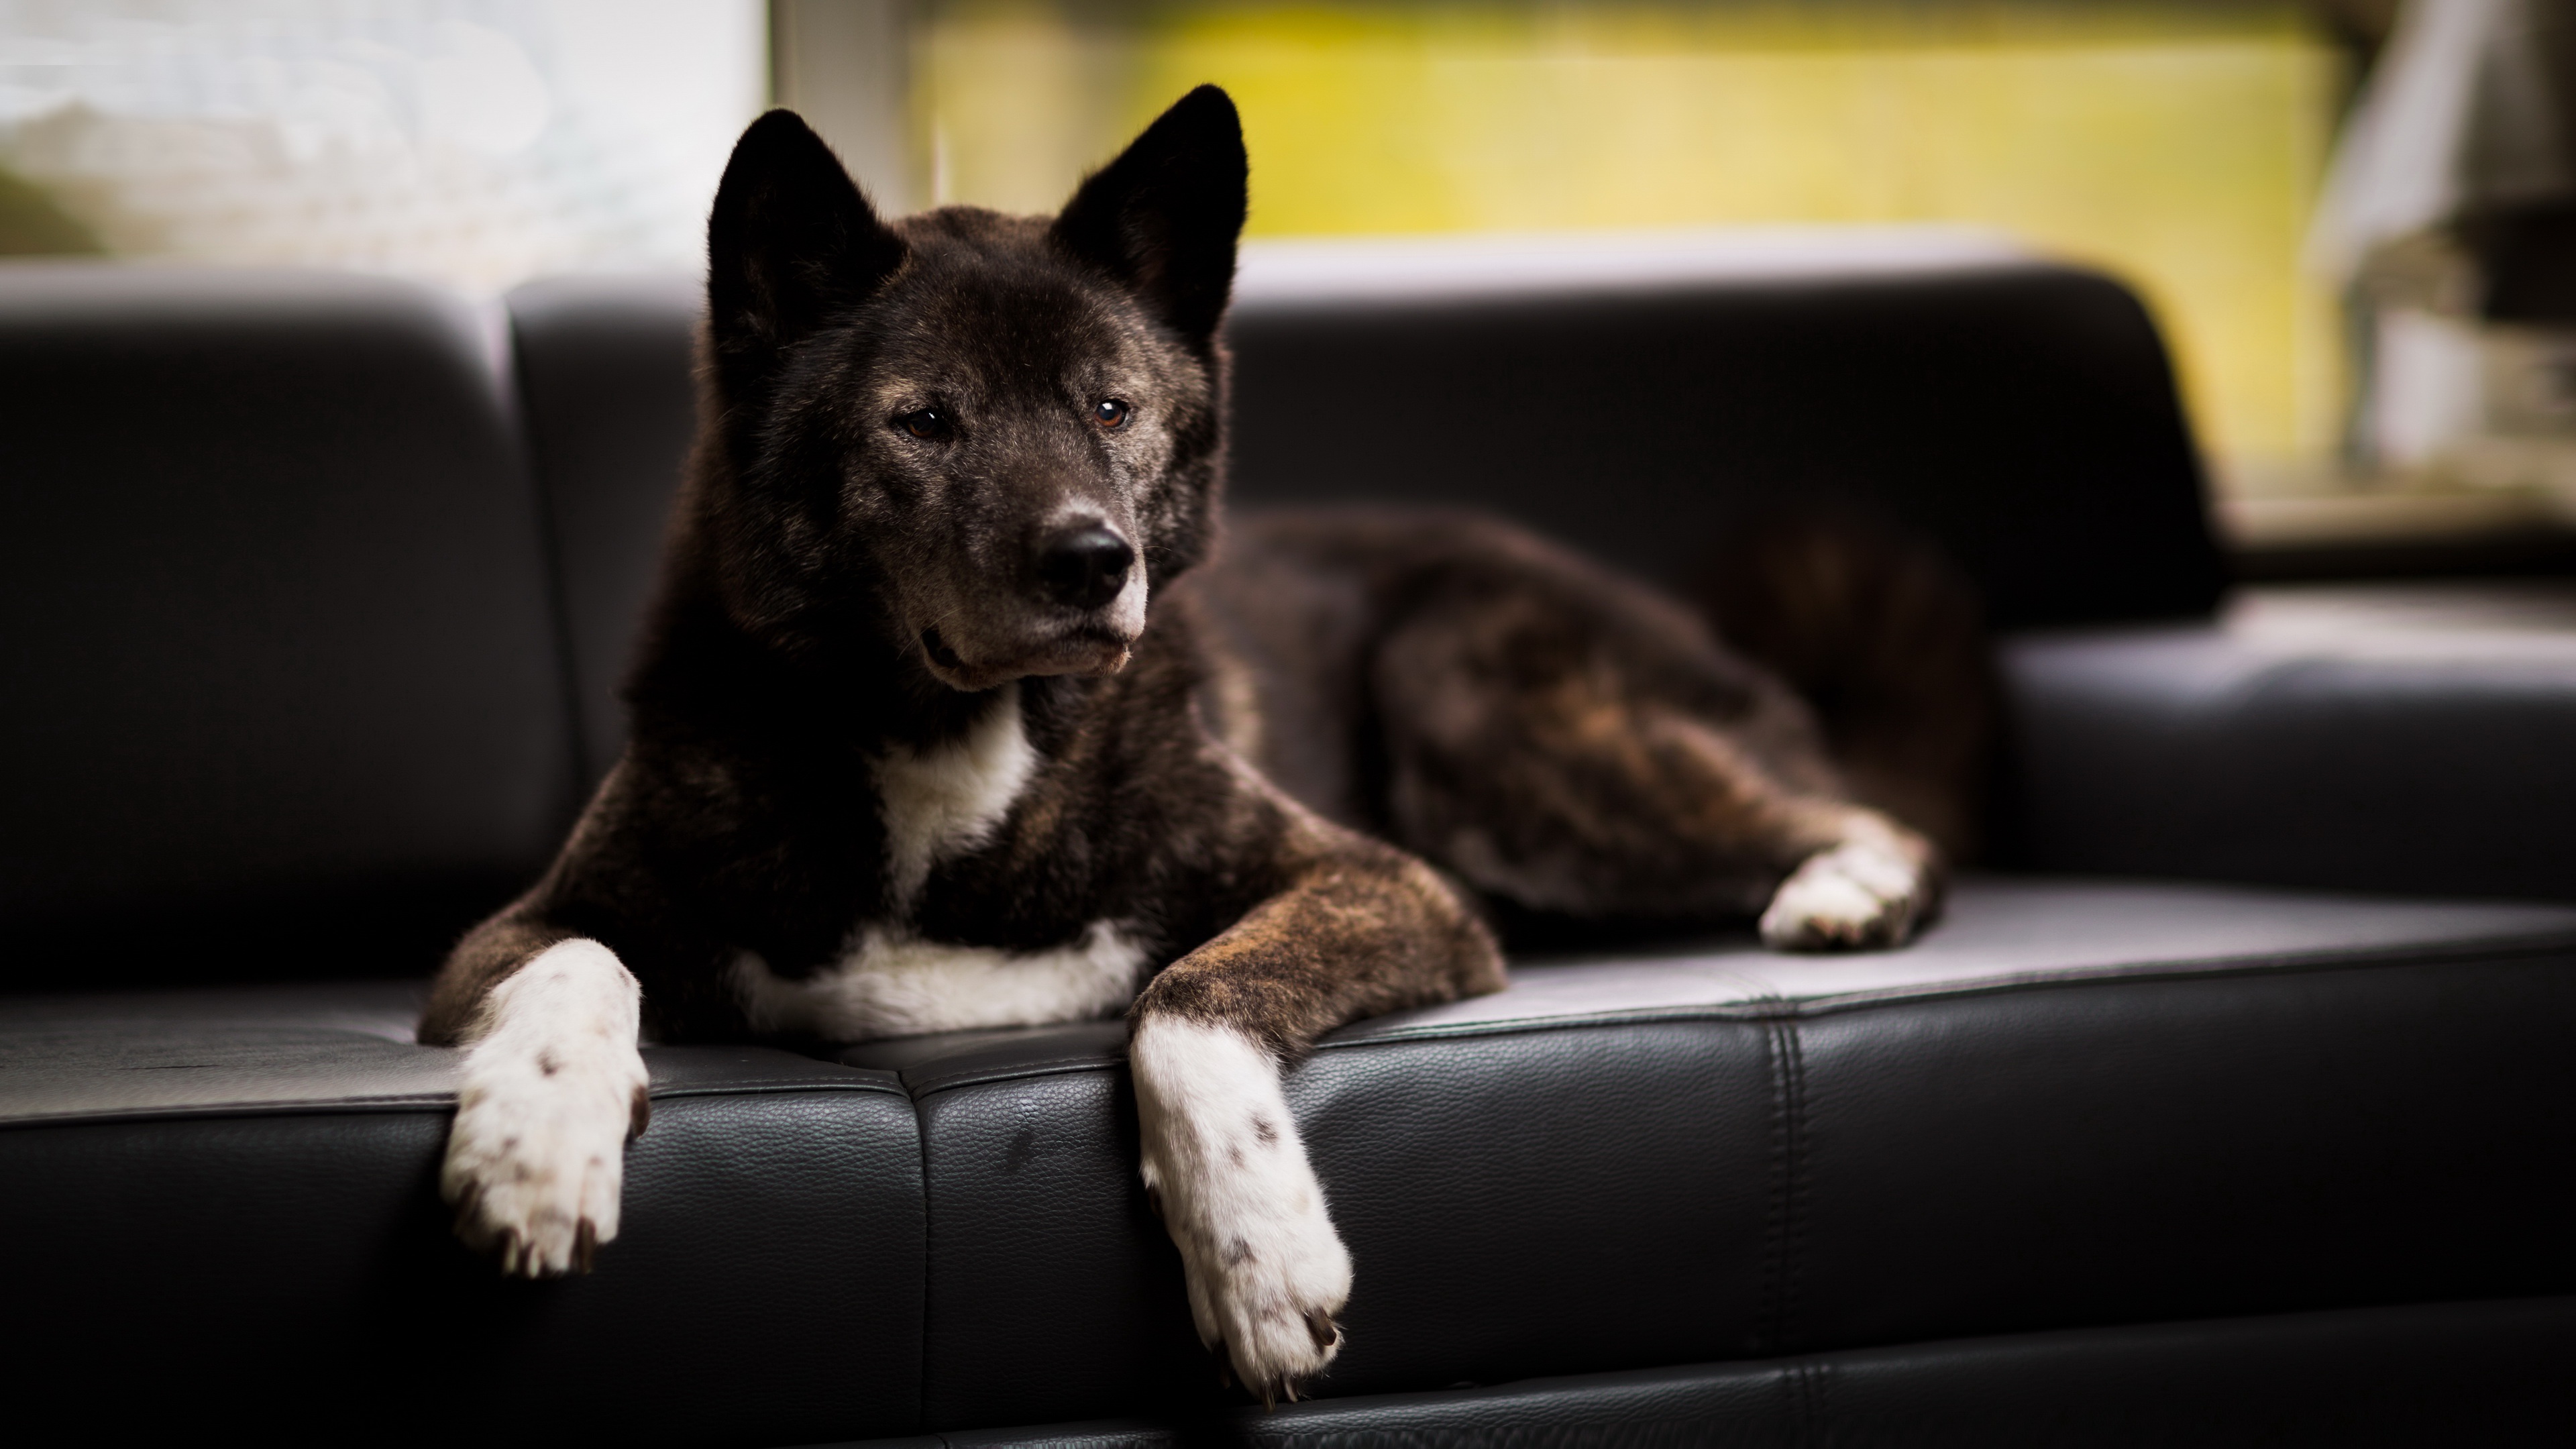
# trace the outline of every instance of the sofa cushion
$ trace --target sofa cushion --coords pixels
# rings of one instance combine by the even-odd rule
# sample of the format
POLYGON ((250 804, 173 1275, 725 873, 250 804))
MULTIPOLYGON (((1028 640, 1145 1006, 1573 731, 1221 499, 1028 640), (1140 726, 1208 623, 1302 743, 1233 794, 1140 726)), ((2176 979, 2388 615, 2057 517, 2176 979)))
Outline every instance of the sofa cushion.
MULTIPOLYGON (((1990 879, 1961 884, 1946 918, 1909 950, 1847 957, 1781 957, 1744 944, 1517 967, 1507 993, 1345 1027, 1289 1076, 1288 1093, 1358 1266, 1347 1348, 1322 1391, 1333 1396, 2087 1325, 2576 1290, 2558 1219, 2574 1174, 2556 1143, 2576 1102, 2576 1064, 2560 1041, 2576 1012, 2576 909, 2293 895, 2215 887, 1990 879)), ((1193 1342, 1171 1254, 1141 1198, 1116 1024, 866 1044, 841 1060, 898 1072, 920 1110, 930 1231, 924 1415, 938 1427, 1050 1422, 1207 1399, 1212 1369, 1193 1342)))
POLYGON ((589 1277, 550 1283, 511 1282, 452 1241, 435 1179, 453 1103, 456 1052, 412 1044, 418 988, 391 983, 19 998, 0 1003, 0 1274, 22 1319, 4 1379, 20 1412, 111 1440, 255 1423, 273 1441, 342 1436, 361 1423, 370 1439, 499 1442, 772 1443, 908 1430, 917 1424, 922 1314, 921 1162, 911 1107, 892 1077, 762 1048, 648 1048, 654 1117, 628 1154, 623 1230, 589 1277))
MULTIPOLYGON (((2220 887, 1986 879, 1962 883, 1945 920, 1903 952, 1786 958, 1740 943, 1520 964, 1506 993, 1344 1027, 1289 1076, 1288 1092, 1359 1267, 1348 1349, 1322 1391, 1340 1397, 2000 1334, 2576 1291, 2558 1220, 2572 1176, 2555 1144, 2576 1101, 2576 1068, 2559 1041, 2576 1011, 2576 909, 2315 896, 2220 887)), ((526 1432, 783 1442, 1219 1408, 1228 1401, 1190 1330, 1175 1258, 1140 1196, 1119 1022, 866 1043, 825 1062, 764 1048, 651 1048, 655 1121, 630 1150, 626 1229, 585 1280, 511 1284, 452 1243, 434 1190, 455 1054, 410 1043, 411 988, 342 985, 14 999, 0 1011, 0 1271, 45 1312, 50 1335, 13 1363, 18 1390, 106 1401, 134 1428, 251 1411, 365 1418, 435 1382, 448 1412, 526 1432), (681 1351, 694 1380, 725 1391, 660 1392, 681 1351), (117 1391, 133 1361, 166 1365, 145 1390, 117 1391), (105 1262, 150 1299, 95 1291, 105 1262)))
POLYGON ((2563 583, 2448 582, 2244 589, 2215 623, 2036 633, 2007 639, 2001 652, 2013 743, 2004 836, 2016 864, 2046 870, 2176 875, 2289 885, 2507 898, 2576 899, 2576 774, 2566 758, 2576 735, 2576 588, 2563 583))
POLYGON ((11 935, 0 986, 426 971, 460 928, 522 886, 554 845, 572 796, 562 677, 533 496, 484 318, 458 298, 406 283, 341 274, 14 262, 0 269, 0 496, 10 520, 0 540, 0 775, 0 923, 11 935))

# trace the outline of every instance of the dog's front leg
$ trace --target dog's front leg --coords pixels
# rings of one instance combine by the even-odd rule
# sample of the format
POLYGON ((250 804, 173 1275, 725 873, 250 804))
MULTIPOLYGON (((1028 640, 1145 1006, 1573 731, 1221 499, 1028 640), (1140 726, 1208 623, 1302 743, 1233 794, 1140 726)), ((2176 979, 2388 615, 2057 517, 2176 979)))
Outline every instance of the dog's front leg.
POLYGON ((1147 1191, 1183 1258, 1190 1305, 1200 1337, 1265 1404, 1281 1396, 1294 1399, 1298 1382, 1324 1368, 1341 1344, 1335 1317, 1347 1301, 1352 1277, 1350 1258, 1329 1218, 1326 1200, 1285 1103, 1279 1063, 1265 1044, 1237 1026, 1150 1012, 1137 1021, 1131 1049, 1142 1131, 1141 1168, 1147 1191))
POLYGON ((1336 1318, 1352 1290, 1352 1266, 1283 1095, 1282 1070, 1306 1054, 1318 1034, 1350 1019, 1500 987, 1503 973, 1492 940, 1427 866, 1395 852, 1353 843, 1348 853, 1307 870, 1293 887, 1257 907, 1229 930, 1158 975, 1132 1008, 1131 1065, 1138 1094, 1144 1185, 1183 1259, 1191 1308, 1202 1340, 1265 1405, 1288 1397, 1333 1359, 1343 1340, 1336 1318))
MULTIPOLYGON (((563 939, 534 950, 510 950, 517 932, 500 922, 492 943, 519 964, 487 986, 478 1007, 451 1039, 465 1047, 458 1106, 441 1173, 441 1195, 455 1208, 458 1235, 471 1247, 498 1253, 504 1271, 532 1278, 589 1270, 593 1251, 618 1233, 624 1146, 648 1118, 647 1074, 638 1049, 640 992, 635 979, 608 948, 588 938, 563 939)), ((470 939, 460 955, 470 956, 478 943, 470 939)))

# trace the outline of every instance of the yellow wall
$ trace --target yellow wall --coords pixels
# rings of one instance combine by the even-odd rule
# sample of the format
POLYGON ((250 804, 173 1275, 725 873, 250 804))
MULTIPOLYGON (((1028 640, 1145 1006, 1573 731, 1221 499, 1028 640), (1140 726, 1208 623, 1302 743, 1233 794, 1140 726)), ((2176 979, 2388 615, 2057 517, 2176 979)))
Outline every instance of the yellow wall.
POLYGON ((1718 3, 1632 6, 1205 4, 1119 9, 954 4, 934 14, 918 75, 937 197, 1043 211, 1170 99, 1202 80, 1225 84, 1242 107, 1252 159, 1253 235, 1563 229, 1780 222, 1966 221, 2010 230, 2046 251, 2103 265, 2140 287, 2169 329, 2198 425, 2223 473, 2256 483, 2324 459, 2339 415, 2342 386, 2331 297, 2298 263, 2340 88, 2337 56, 2284 6, 1813 3, 1789 6, 1718 3))

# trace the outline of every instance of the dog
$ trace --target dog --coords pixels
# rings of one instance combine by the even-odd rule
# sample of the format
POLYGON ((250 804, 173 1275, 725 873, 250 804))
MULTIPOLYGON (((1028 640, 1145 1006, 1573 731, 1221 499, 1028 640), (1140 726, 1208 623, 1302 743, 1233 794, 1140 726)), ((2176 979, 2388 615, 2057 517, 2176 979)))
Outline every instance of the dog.
POLYGON ((1180 100, 1048 219, 951 206, 887 222, 802 121, 773 111, 743 134, 712 204, 700 430, 628 695, 632 740, 536 886, 462 939, 433 985, 419 1039, 464 1048, 460 1097, 441 1176, 461 1236, 527 1277, 583 1270, 618 1230, 623 1146, 648 1120, 640 1040, 853 1039, 1127 1016, 1145 1190, 1179 1252, 1199 1337, 1261 1401, 1290 1397, 1337 1354, 1353 1270, 1282 1092, 1282 1071, 1339 1023, 1501 988, 1506 975, 1486 904, 1562 918, 1691 922, 1750 917, 1779 949, 1893 946, 1936 907, 1942 854, 1928 837, 1846 791, 1813 714, 1779 678, 1724 649, 1692 611, 1494 520, 1455 515, 1328 511, 1248 522, 1218 546, 1226 360, 1219 336, 1246 210, 1246 157, 1231 100, 1206 86, 1180 100))

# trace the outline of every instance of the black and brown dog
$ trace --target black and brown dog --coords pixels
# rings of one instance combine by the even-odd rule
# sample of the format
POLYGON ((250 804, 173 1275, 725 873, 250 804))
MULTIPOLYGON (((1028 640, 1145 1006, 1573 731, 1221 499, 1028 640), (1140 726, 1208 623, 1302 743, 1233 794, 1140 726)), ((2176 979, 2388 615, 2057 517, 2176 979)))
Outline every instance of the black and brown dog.
POLYGON ((542 881, 460 944, 437 982, 420 1039, 468 1047, 443 1181, 465 1235, 523 1275, 575 1270, 617 1232, 623 1143, 646 1120, 639 1030, 665 1041, 780 1037, 850 1039, 1128 1015, 1146 1184, 1182 1256, 1199 1334, 1261 1398, 1288 1394, 1334 1356, 1352 1271, 1282 1095, 1280 1071, 1338 1023, 1500 987, 1501 957, 1466 888, 1532 912, 1675 920, 1754 916, 1780 948, 1895 944, 1934 903, 1934 847, 1844 790, 1810 712, 1772 675, 1729 654, 1683 609, 1498 524, 1453 516, 1303 515, 1237 530, 1215 565, 1225 363, 1218 339, 1246 208, 1246 158, 1230 100, 1210 87, 1183 98, 1049 220, 953 206, 885 223, 821 142, 790 113, 770 113, 742 137, 712 209, 703 426, 630 695, 633 739, 542 881))

